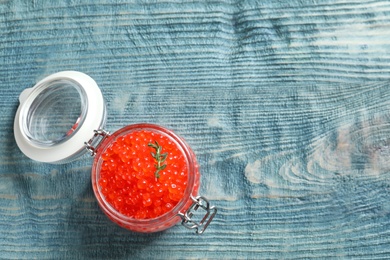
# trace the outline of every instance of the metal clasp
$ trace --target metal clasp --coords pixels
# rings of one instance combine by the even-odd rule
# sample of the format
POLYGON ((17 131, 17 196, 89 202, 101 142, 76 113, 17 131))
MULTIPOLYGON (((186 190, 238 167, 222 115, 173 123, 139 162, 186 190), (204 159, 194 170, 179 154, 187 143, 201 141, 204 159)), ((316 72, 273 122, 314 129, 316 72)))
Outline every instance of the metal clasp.
POLYGON ((102 129, 98 129, 100 130, 94 130, 94 135, 89 141, 84 143, 86 147, 86 149, 90 152, 91 156, 95 156, 97 148, 106 137, 109 136, 109 132, 102 129))
POLYGON ((210 206, 210 204, 208 200, 204 197, 203 196, 199 196, 195 198, 191 196, 193 203, 188 210, 184 213, 179 212, 179 214, 178 214, 182 219, 182 225, 187 228, 190 229, 196 229, 196 233, 199 234, 203 234, 206 229, 216 214, 218 209, 213 206, 210 206), (200 208, 207 212, 199 222, 197 222, 191 218, 194 216, 194 212, 198 210, 200 208))

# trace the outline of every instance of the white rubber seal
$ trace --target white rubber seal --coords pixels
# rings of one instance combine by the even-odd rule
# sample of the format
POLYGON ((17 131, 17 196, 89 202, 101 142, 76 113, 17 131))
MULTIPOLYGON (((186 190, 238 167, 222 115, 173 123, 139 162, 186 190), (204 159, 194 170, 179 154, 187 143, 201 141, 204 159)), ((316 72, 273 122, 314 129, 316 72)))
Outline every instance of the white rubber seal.
POLYGON ((102 128, 105 122, 105 103, 101 92, 95 81, 90 77, 83 73, 75 71, 63 71, 49 76, 38 82, 34 87, 24 90, 19 97, 20 103, 14 121, 14 134, 17 145, 25 155, 34 160, 47 163, 61 163, 70 161, 83 154, 87 151, 84 143, 89 141, 94 136, 94 131, 102 128), (26 122, 27 114, 31 108, 34 101, 38 95, 49 88, 51 82, 64 81, 68 81, 77 84, 80 89, 82 89, 87 108, 80 125, 77 124, 77 130, 68 135, 63 141, 54 143, 49 145, 32 139, 26 131, 26 122))

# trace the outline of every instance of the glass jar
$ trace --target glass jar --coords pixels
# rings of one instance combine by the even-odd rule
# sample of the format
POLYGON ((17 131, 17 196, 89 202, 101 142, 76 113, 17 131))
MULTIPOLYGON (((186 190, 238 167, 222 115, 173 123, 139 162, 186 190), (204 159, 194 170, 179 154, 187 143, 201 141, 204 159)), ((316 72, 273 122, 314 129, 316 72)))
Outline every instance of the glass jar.
POLYGON ((48 76, 36 84, 33 88, 27 89, 20 95, 20 105, 15 116, 14 133, 16 141, 22 152, 32 159, 48 163, 67 163, 89 152, 94 158, 91 175, 93 190, 99 205, 105 214, 114 222, 123 227, 132 231, 145 233, 161 231, 171 227, 181 221, 186 228, 195 229, 198 234, 203 233, 214 217, 217 211, 206 199, 198 194, 200 176, 195 154, 182 138, 164 127, 146 123, 129 125, 111 134, 104 130, 106 119, 106 109, 102 94, 95 81, 87 75, 76 71, 64 71, 48 76), (148 134, 149 140, 142 142, 136 138, 130 143, 120 143, 121 141, 141 133, 148 134), (122 151, 113 153, 115 146, 125 150, 134 149, 133 153, 123 157, 122 151), (145 161, 144 166, 140 168, 133 162, 145 161), (165 144, 161 147, 157 141, 159 137, 165 144), (180 171, 173 171, 178 165, 182 167, 180 171))
MULTIPOLYGON (((137 124, 127 126, 117 131, 108 137, 101 143, 94 159, 92 170, 92 183, 94 192, 99 204, 103 211, 111 220, 124 227, 131 230, 141 232, 152 232, 164 230, 172 226, 181 221, 181 217, 186 210, 194 203, 194 199, 198 193, 199 183, 199 174, 198 165, 194 154, 190 148, 181 138, 171 131, 160 126, 148 124, 137 124), (185 160, 187 172, 187 184, 183 194, 177 204, 170 210, 164 214, 152 218, 144 219, 136 219, 121 213, 112 205, 106 200, 106 196, 102 193, 102 188, 99 184, 101 170, 104 160, 102 158, 106 151, 112 147, 113 142, 130 133, 143 133, 144 130, 148 133, 153 133, 167 137, 171 142, 179 148, 185 160)), ((149 181, 160 184, 160 178, 149 181)), ((142 146, 143 140, 139 140, 135 142, 142 146)), ((124 194, 122 200, 126 201, 128 194, 124 194)), ((121 175, 117 173, 117 176, 125 178, 125 172, 121 175)), ((141 188, 139 191, 146 190, 141 188)), ((130 176, 131 179, 136 177, 130 176)), ((129 171, 126 176, 129 176, 129 171)), ((126 183, 131 183, 127 181, 126 183)))

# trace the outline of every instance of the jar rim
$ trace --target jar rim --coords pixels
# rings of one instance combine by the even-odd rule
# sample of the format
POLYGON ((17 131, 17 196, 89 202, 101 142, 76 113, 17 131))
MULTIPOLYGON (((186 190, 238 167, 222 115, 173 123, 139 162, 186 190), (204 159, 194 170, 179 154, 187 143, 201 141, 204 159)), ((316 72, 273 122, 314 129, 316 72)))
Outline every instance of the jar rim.
POLYGON ((162 225, 178 215, 179 212, 183 211, 187 205, 193 192, 196 179, 195 172, 195 164, 192 151, 186 142, 180 137, 172 131, 161 126, 147 123, 141 123, 126 126, 118 130, 111 135, 99 145, 93 164, 91 173, 92 177, 93 190, 98 201, 104 212, 117 221, 126 225, 134 225, 155 226, 158 222, 158 225, 162 225), (98 183, 99 177, 99 171, 102 161, 101 156, 114 140, 121 136, 137 130, 145 130, 156 131, 168 137, 175 142, 186 158, 188 171, 188 179, 186 188, 184 192, 184 195, 178 203, 169 211, 155 218, 137 219, 127 216, 119 212, 105 200, 98 183))

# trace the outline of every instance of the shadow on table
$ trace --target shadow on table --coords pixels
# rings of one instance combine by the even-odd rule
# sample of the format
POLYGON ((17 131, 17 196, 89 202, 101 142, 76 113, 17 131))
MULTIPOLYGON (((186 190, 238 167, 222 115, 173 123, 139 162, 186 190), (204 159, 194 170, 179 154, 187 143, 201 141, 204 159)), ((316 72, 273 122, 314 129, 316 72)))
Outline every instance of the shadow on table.
POLYGON ((74 255, 83 259, 89 258, 98 259, 117 259, 129 257, 142 258, 144 250, 157 239, 161 238, 164 232, 149 234, 145 234, 135 233, 127 230, 110 221, 106 215, 101 211, 93 194, 90 184, 84 191, 81 198, 74 202, 69 212, 67 222, 70 227, 64 228, 73 234, 74 240, 70 242, 68 252, 74 252, 74 255))

